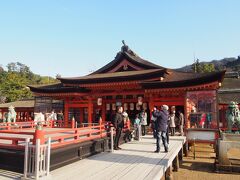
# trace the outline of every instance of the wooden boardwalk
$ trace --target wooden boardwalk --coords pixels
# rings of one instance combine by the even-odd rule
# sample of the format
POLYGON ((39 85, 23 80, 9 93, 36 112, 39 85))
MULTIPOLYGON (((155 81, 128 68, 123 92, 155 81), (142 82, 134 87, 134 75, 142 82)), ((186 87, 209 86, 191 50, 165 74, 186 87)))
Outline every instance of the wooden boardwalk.
MULTIPOLYGON (((186 140, 186 137, 178 136, 170 137, 169 152, 165 153, 162 145, 160 153, 154 153, 155 147, 155 140, 149 135, 142 137, 142 141, 135 141, 131 142, 121 145, 122 150, 115 151, 112 153, 107 152, 96 155, 79 161, 68 165, 50 172, 52 180, 79 180, 83 179, 104 180, 116 179, 127 180, 133 180, 137 179, 140 180, 144 179, 149 180, 159 179, 164 176, 165 172, 172 163, 174 159, 182 148, 183 144, 186 140)), ((21 174, 3 170, 0 170, 0 179, 6 180, 13 179, 19 179, 23 175, 21 174)))
POLYGON ((51 172, 52 178, 53 179, 61 180, 88 179, 100 180, 119 179, 133 180, 137 179, 139 180, 144 179, 148 180, 159 179, 164 176, 165 172, 172 163, 174 159, 182 148, 186 138, 178 136, 170 137, 169 152, 165 153, 162 145, 160 153, 154 153, 155 147, 155 139, 152 138, 152 136, 144 136, 140 142, 136 141, 121 145, 122 150, 114 151, 114 153, 102 153, 77 162, 63 167, 58 169, 51 172))

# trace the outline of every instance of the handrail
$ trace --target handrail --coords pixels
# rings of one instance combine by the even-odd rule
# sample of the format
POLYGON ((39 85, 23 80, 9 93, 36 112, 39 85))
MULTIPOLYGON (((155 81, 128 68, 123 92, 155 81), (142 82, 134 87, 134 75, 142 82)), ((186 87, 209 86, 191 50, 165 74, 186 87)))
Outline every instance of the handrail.
MULTIPOLYGON (((56 148, 71 144, 82 142, 99 138, 104 138, 102 137, 110 136, 110 125, 106 123, 102 123, 102 121, 98 122, 100 123, 91 123, 91 126, 77 128, 73 126, 72 128, 59 129, 55 127, 50 131, 40 130, 35 130, 35 132, 25 132, 16 130, 12 130, 4 129, 6 130, 1 130, 0 133, 4 134, 12 134, 16 137, 12 137, 6 136, 4 137, 0 135, 0 140, 7 140, 11 141, 9 144, 5 143, 0 143, 0 147, 19 149, 23 149, 23 145, 19 143, 25 140, 22 139, 24 138, 17 138, 19 134, 20 135, 30 135, 32 136, 31 140, 34 144, 36 139, 41 139, 42 142, 45 143, 48 137, 52 137, 52 148, 56 148)), ((124 128, 129 128, 129 124, 126 124, 124 128)), ((50 123, 52 128, 53 123, 50 123)), ((74 124, 74 122, 71 123, 74 124)))

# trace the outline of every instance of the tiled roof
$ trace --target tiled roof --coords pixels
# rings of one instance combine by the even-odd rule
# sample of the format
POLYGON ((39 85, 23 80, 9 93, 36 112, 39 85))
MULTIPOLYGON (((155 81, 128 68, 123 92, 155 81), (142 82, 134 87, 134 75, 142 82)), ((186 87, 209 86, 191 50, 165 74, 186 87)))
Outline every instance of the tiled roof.
POLYGON ((147 70, 131 71, 117 72, 111 73, 93 74, 81 77, 69 78, 60 78, 61 82, 64 83, 92 83, 111 82, 122 81, 139 80, 143 80, 151 78, 159 77, 163 76, 166 71, 165 69, 151 69, 147 70))
POLYGON ((168 75, 167 73, 166 76, 162 81, 148 82, 144 82, 142 83, 143 87, 147 89, 152 88, 169 88, 178 87, 191 86, 198 85, 206 83, 210 83, 216 81, 217 81, 221 82, 223 78, 225 71, 214 72, 208 73, 189 73, 170 70, 168 75))
POLYGON ((34 92, 47 93, 57 93, 70 92, 74 92, 85 93, 90 91, 84 88, 77 87, 73 87, 63 86, 63 84, 62 83, 58 83, 56 84, 47 85, 37 86, 29 86, 30 90, 34 92))
POLYGON ((34 106, 34 99, 30 99, 32 100, 22 100, 8 103, 0 104, 0 108, 7 108, 11 106, 12 106, 16 108, 33 108, 34 106))

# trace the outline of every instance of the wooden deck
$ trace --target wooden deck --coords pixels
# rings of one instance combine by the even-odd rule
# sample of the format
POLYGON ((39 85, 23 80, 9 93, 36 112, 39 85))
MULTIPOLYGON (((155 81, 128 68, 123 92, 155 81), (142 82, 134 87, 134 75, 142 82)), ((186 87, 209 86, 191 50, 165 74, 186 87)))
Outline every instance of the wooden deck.
MULTIPOLYGON (((122 150, 115 151, 112 153, 107 152, 96 155, 79 161, 68 165, 50 172, 51 176, 50 180, 51 179, 55 180, 77 180, 81 179, 108 180, 112 179, 133 180, 137 179, 140 180, 142 179, 147 180, 158 180, 165 175, 165 173, 168 168, 172 163, 174 159, 182 148, 186 138, 181 136, 170 137, 169 152, 165 153, 162 145, 160 153, 154 153, 155 147, 155 140, 149 135, 142 137, 142 141, 135 141, 131 142, 121 145, 122 150)), ((0 170, 0 179, 6 179, 4 180, 15 179, 19 179, 21 174, 3 170, 0 170)))
POLYGON ((182 148, 183 144, 187 138, 178 136, 170 137, 169 152, 165 153, 162 145, 160 153, 154 153, 155 148, 155 139, 152 138, 152 136, 144 136, 140 142, 136 141, 121 145, 122 150, 114 151, 114 153, 102 153, 66 166, 58 169, 51 172, 52 179, 64 180, 71 179, 71 180, 78 179, 92 179, 97 180, 120 179, 133 180, 137 179, 139 180, 144 179, 148 180, 159 179, 165 174, 165 172, 172 163, 174 159, 182 148))

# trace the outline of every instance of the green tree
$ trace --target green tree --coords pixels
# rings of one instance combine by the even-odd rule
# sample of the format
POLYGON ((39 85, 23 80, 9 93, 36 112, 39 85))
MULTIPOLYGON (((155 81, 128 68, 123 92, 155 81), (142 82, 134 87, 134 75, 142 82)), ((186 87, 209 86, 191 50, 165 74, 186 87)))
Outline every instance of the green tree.
POLYGON ((30 85, 39 84, 46 84, 53 83, 57 82, 57 80, 53 78, 49 77, 43 77, 39 75, 33 73, 28 66, 19 62, 12 62, 7 65, 7 71, 4 71, 3 67, 1 72, 1 68, 0 70, 0 103, 15 101, 20 99, 33 97, 31 92, 27 87, 27 85, 32 84, 30 85))
POLYGON ((213 63, 209 63, 207 64, 202 64, 202 72, 211 72, 215 71, 215 67, 213 63))
POLYGON ((199 59, 198 58, 194 64, 192 64, 192 70, 196 73, 212 72, 215 71, 215 67, 213 63, 200 63, 199 59))

